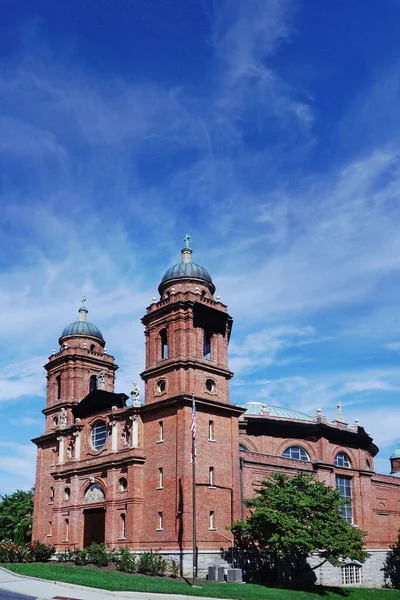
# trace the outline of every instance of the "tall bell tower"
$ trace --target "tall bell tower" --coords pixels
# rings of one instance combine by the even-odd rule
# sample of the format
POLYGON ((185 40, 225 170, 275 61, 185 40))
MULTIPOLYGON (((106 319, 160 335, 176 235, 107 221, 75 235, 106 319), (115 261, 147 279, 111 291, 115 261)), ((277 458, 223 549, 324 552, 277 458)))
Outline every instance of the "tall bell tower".
POLYGON ((154 299, 142 320, 145 327, 146 351, 145 369, 141 375, 145 383, 145 403, 142 409, 146 463, 146 475, 144 499, 145 519, 149 526, 149 539, 158 541, 163 548, 167 544, 180 550, 183 563, 191 561, 192 527, 193 522, 192 503, 191 438, 192 394, 195 398, 197 413, 197 467, 196 490, 198 510, 196 514, 197 536, 199 551, 219 552, 220 548, 227 544, 225 528, 240 517, 238 420, 243 410, 229 402, 229 381, 233 375, 228 366, 228 345, 233 323, 227 308, 215 294, 215 286, 207 270, 192 261, 192 250, 189 246, 189 236, 186 236, 181 261, 166 271, 158 287, 159 299, 154 299))

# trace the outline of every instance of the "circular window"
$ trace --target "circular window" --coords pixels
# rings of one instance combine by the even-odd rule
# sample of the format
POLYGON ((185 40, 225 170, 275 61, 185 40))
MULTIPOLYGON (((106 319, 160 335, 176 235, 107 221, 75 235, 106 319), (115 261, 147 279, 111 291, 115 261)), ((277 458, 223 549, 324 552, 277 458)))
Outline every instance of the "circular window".
POLYGON ((68 487, 66 487, 64 491, 65 495, 65 500, 69 500, 70 498, 70 488, 68 487))
POLYGON ((211 379, 207 379, 206 382, 206 389, 210 392, 214 391, 215 389, 215 382, 212 380, 211 379))
POLYGON ((119 481, 120 489, 122 492, 127 490, 127 479, 125 477, 121 477, 119 481))
POLYGON ((166 388, 166 384, 165 380, 159 380, 157 384, 157 389, 159 393, 164 392, 166 388))
POLYGON ((98 450, 104 447, 107 439, 107 427, 106 423, 102 421, 98 421, 94 426, 92 430, 91 437, 91 445, 94 450, 98 450))

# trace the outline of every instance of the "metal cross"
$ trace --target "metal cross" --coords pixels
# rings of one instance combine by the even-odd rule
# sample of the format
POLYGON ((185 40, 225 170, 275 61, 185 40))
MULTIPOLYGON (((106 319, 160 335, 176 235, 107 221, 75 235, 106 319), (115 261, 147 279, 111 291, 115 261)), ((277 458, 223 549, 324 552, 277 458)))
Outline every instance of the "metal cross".
POLYGON ((189 241, 191 237, 189 234, 186 234, 185 238, 184 239, 186 247, 189 248, 189 241))
POLYGON ((85 305, 86 299, 85 295, 82 299, 82 305, 85 305))

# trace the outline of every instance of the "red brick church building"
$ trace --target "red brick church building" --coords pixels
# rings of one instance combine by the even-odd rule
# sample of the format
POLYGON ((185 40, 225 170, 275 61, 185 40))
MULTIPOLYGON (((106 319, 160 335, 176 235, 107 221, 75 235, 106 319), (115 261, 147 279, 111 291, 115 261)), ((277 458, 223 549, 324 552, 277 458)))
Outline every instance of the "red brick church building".
POLYGON ((258 482, 276 470, 290 474, 300 470, 314 473, 316 477, 339 489, 351 502, 342 517, 368 533, 366 540, 371 556, 363 567, 351 563, 341 570, 325 564, 316 574, 320 583, 380 584, 383 580, 382 566, 389 546, 396 540, 400 522, 400 450, 392 455, 392 476, 377 474, 374 469, 374 457, 378 451, 372 439, 358 423, 350 426, 345 422, 339 405, 337 418, 331 423, 318 411, 313 417, 293 410, 250 402, 238 406, 229 402, 229 381, 233 375, 228 366, 228 346, 233 322, 226 307, 215 294, 215 287, 209 273, 201 266, 192 262, 192 250, 186 246, 182 251, 182 262, 166 270, 158 289, 159 299, 154 298, 143 319, 146 340, 145 369, 141 375, 145 386, 144 404, 140 404, 138 387, 134 386, 130 396, 114 393, 116 366, 114 357, 107 353, 102 332, 87 320, 87 308, 83 305, 79 311, 79 320, 66 327, 59 338, 60 348, 51 355, 47 364, 47 392, 44 434, 33 440, 38 447, 33 538, 54 543, 59 551, 74 544, 80 547, 103 541, 110 547, 127 546, 136 552, 154 548, 181 561, 184 571, 190 571, 192 558, 192 496, 191 435, 192 393, 195 397, 197 413, 196 517, 199 572, 204 571, 208 564, 221 562, 221 548, 229 549, 231 536, 225 528, 244 514, 243 499, 251 497, 258 482))

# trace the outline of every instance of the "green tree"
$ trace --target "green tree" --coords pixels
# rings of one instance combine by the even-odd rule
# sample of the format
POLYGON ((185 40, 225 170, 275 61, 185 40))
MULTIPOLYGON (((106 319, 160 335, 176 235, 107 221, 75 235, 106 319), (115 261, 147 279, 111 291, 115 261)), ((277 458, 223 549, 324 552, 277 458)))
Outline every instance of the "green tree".
POLYGON ((311 551, 318 551, 321 560, 312 569, 316 569, 327 561, 336 566, 343 564, 344 558, 364 562, 368 556, 363 545, 364 533, 341 518, 341 509, 346 502, 341 497, 338 491, 317 480, 310 474, 298 474, 292 477, 277 473, 262 481, 256 492, 256 497, 245 501, 246 506, 252 510, 247 520, 235 522, 231 528, 234 534, 236 548, 244 549, 247 554, 252 550, 267 556, 269 565, 274 564, 278 574, 278 579, 285 582, 300 581, 305 570, 309 570, 306 560, 311 551))
POLYGON ((10 495, 0 496, 0 540, 9 540, 19 544, 29 542, 31 538, 33 510, 33 499, 34 489, 27 491, 23 491, 19 490, 10 495))

